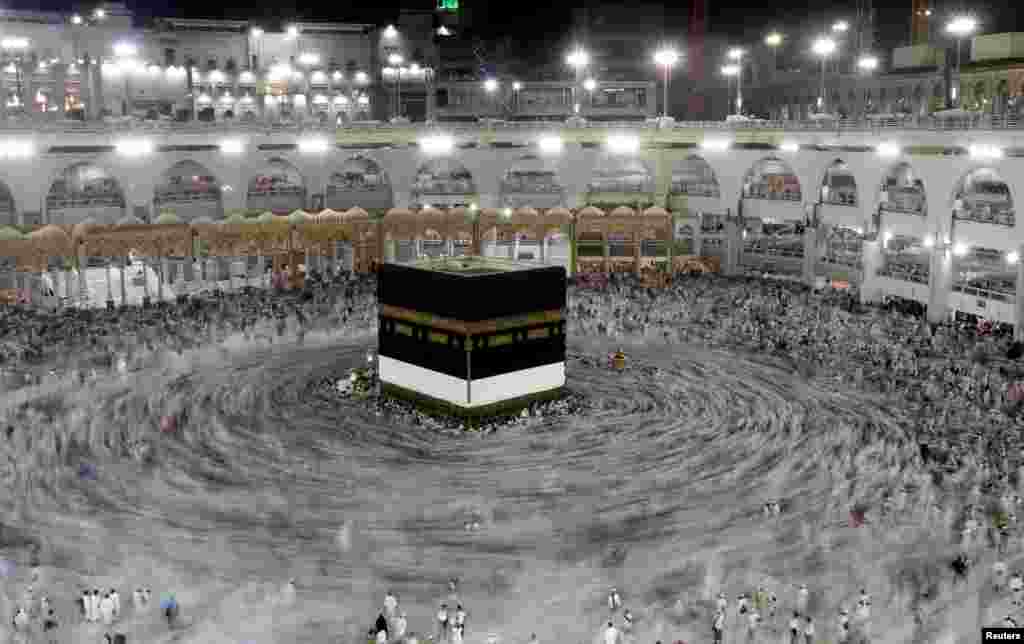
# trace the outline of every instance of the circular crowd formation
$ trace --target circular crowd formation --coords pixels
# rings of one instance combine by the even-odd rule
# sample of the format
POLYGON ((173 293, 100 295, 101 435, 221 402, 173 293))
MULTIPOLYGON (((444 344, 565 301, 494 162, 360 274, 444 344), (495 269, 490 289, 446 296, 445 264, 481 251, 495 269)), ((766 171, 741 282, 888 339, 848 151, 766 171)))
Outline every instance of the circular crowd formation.
MULTIPOLYGON (((980 483, 1002 480, 979 464, 939 479, 919 452, 915 412, 886 394, 800 367, 790 352, 760 351, 662 332, 657 319, 615 327, 616 314, 586 308, 605 301, 613 312, 622 291, 571 294, 568 375, 573 398, 483 431, 468 432, 395 403, 338 395, 332 383, 362 365, 375 344, 372 284, 345 282, 315 288, 281 317, 255 315, 236 332, 216 330, 230 314, 209 315, 214 332, 189 346, 133 352, 121 368, 8 392, 4 480, 1 556, 18 564, 4 574, 19 587, 33 562, 49 572, 35 590, 54 597, 69 637, 100 637, 95 625, 82 624, 70 606, 80 587, 153 587, 156 593, 174 592, 182 613, 172 628, 181 642, 267 642, 364 638, 388 590, 398 596, 419 639, 430 637, 448 579, 458 579, 459 600, 470 616, 466 639, 593 641, 609 620, 606 592, 617 587, 632 618, 621 635, 628 641, 706 641, 719 592, 728 597, 727 629, 761 638, 783 636, 794 608, 818 620, 821 641, 835 641, 837 615, 863 590, 885 601, 853 630, 873 641, 926 641, 991 625, 1014 608, 988 585, 988 557, 1011 563, 1020 551, 959 542, 953 527, 964 503, 986 504, 997 491, 980 483), (736 611, 735 597, 763 586, 780 599, 755 627, 736 611), (960 551, 969 553, 975 574, 956 586, 948 562, 960 551), (626 369, 610 368, 608 356, 619 349, 627 355, 626 369), (810 605, 799 606, 798 585, 810 587, 810 605), (282 602, 280 588, 289 580, 296 598, 282 602), (319 326, 313 308, 332 323, 319 326)), ((114 625, 133 641, 163 641, 169 627, 139 608, 114 625)), ((635 289, 636 314, 647 300, 674 297, 635 289)), ((23 597, 8 589, 8 624, 23 597)))

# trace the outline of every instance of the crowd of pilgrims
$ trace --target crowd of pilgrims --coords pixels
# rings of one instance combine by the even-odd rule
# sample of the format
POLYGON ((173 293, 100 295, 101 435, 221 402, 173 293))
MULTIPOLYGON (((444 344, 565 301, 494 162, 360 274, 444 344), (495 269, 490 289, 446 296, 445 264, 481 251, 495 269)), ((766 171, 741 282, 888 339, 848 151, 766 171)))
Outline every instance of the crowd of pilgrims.
MULTIPOLYGON (((569 334, 603 335, 609 338, 642 338, 748 352, 817 381, 874 392, 915 417, 916 434, 904 444, 896 462, 922 464, 939 490, 943 482, 968 490, 966 494, 929 498, 921 515, 951 533, 952 553, 930 573, 902 579, 915 623, 923 629, 939 585, 980 578, 996 599, 1006 598, 1007 616, 999 625, 1014 625, 1024 613, 1024 576, 1012 563, 1024 550, 1024 532, 1018 527, 1024 452, 1019 444, 1022 426, 1020 348, 997 324, 929 324, 922 317, 886 307, 863 306, 849 292, 816 292, 794 283, 710 275, 680 276, 662 288, 649 288, 633 276, 613 274, 602 281, 570 279, 568 304, 569 334)), ((49 378, 95 379, 156 353, 205 346, 238 332, 253 340, 298 337, 313 330, 373 329, 376 322, 375 277, 339 271, 310 275, 303 290, 256 289, 210 294, 155 307, 118 310, 68 310, 52 314, 13 306, 0 309, 0 355, 5 391, 38 384, 49 378)), ((869 642, 870 599, 865 590, 826 616, 807 599, 815 591, 804 586, 746 589, 731 601, 724 592, 704 601, 708 636, 720 642, 739 632, 749 642, 772 630, 794 642, 869 642)), ((55 643, 59 627, 48 598, 42 607, 29 586, 29 603, 20 607, 10 622, 14 631, 44 633, 55 643)), ((608 595, 609 618, 603 632, 604 644, 631 643, 634 619, 615 588, 608 595)), ((390 593, 369 635, 372 642, 407 640, 405 619, 390 593)), ((461 644, 466 614, 459 602, 441 600, 433 635, 435 640, 461 644)), ((80 601, 81 620, 114 623, 120 610, 115 589, 99 597, 99 590, 86 591, 80 601)), ((891 520, 899 491, 875 507, 851 507, 849 521, 853 526, 882 525, 891 520)), ((172 596, 160 606, 170 625, 179 610, 172 596)), ((147 605, 150 589, 133 592, 133 604, 147 605)), ((763 506, 766 520, 782 511, 777 501, 763 506)), ((881 437, 865 434, 860 439, 865 446, 881 437)))

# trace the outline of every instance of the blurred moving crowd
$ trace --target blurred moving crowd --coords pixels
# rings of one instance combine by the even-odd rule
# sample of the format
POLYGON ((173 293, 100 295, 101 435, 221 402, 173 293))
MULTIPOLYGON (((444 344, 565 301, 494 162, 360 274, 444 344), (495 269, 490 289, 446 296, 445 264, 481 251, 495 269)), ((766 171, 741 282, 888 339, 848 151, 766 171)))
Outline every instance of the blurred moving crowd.
MULTIPOLYGON (((995 600, 1007 599, 1006 625, 1024 615, 1024 579, 1012 559, 1024 556, 1024 533, 1017 525, 1024 461, 1022 348, 1003 329, 984 323, 930 325, 922 318, 892 308, 866 307, 845 292, 816 293, 799 284, 703 275, 678 277, 663 288, 650 288, 632 275, 614 274, 603 280, 570 280, 568 311, 571 333, 681 343, 743 351, 817 381, 876 394, 915 419, 909 444, 903 445, 903 461, 924 465, 937 488, 946 480, 962 484, 967 493, 953 499, 934 499, 924 511, 942 516, 938 524, 952 531, 949 555, 930 578, 908 578, 909 610, 918 626, 926 622, 923 606, 935 597, 935 579, 965 580, 979 569, 995 600)), ((149 354, 204 346, 236 333, 267 341, 317 330, 372 329, 376 319, 375 276, 310 273, 304 290, 258 289, 209 294, 150 308, 131 308, 118 311, 76 310, 46 313, 15 307, 0 308, 0 370, 4 392, 39 384, 50 378, 74 378, 83 382, 113 370, 129 371, 149 354)), ((816 642, 806 604, 806 588, 797 592, 788 631, 783 627, 784 609, 776 610, 774 594, 760 587, 753 596, 744 591, 733 611, 724 595, 707 599, 708 634, 720 637, 733 621, 751 640, 771 623, 776 633, 816 642)), ((853 623, 844 607, 825 630, 840 641, 869 641, 868 611, 861 596, 853 623)), ((851 527, 892 522, 898 492, 875 507, 850 508, 851 527)), ((621 628, 609 623, 604 639, 610 644, 633 629, 631 613, 621 628)), ((395 606, 388 605, 382 630, 395 631, 395 606)), ((866 446, 879 438, 866 432, 859 440, 866 446)), ((776 502, 764 515, 775 517, 781 512, 776 502)), ((622 603, 609 604, 616 615, 622 603)))

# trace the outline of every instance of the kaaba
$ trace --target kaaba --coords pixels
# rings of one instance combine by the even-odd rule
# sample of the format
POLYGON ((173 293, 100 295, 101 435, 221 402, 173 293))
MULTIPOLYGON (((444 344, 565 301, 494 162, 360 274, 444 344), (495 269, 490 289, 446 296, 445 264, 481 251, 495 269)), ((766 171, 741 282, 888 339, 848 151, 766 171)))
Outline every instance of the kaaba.
POLYGON ((424 259, 406 263, 383 263, 378 270, 379 331, 378 374, 384 392, 426 404, 460 415, 475 416, 510 412, 535 401, 558 397, 565 385, 565 339, 566 269, 490 257, 468 256, 424 259))

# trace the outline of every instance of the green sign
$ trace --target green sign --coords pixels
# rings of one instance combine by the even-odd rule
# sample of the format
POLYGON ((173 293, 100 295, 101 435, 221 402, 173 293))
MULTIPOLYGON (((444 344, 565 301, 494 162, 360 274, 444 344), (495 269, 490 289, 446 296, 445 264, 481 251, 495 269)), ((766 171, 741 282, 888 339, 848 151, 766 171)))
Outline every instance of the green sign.
POLYGON ((459 0, 437 0, 437 10, 455 11, 459 11, 459 0))

